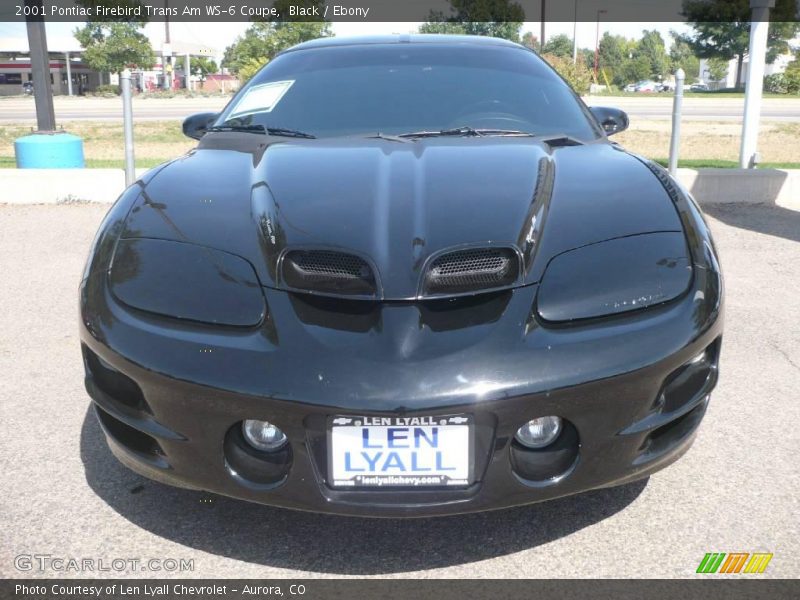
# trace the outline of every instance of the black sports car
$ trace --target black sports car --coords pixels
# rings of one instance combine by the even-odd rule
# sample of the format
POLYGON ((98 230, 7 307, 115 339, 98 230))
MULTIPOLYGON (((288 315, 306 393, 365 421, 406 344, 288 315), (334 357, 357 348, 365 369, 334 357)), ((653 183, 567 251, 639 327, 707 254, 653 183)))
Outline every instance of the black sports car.
POLYGON ((627 115, 615 109, 587 108, 562 79, 532 51, 498 39, 443 36, 401 36, 352 40, 322 39, 296 46, 271 61, 218 113, 187 118, 183 130, 200 144, 188 154, 150 171, 122 194, 103 222, 92 248, 80 288, 82 347, 89 393, 113 453, 131 469, 155 480, 272 505, 352 515, 417 516, 476 511, 530 503, 643 478, 673 462, 690 447, 716 381, 722 328, 722 281, 712 239, 695 201, 664 169, 609 142, 607 136, 628 127, 627 115))

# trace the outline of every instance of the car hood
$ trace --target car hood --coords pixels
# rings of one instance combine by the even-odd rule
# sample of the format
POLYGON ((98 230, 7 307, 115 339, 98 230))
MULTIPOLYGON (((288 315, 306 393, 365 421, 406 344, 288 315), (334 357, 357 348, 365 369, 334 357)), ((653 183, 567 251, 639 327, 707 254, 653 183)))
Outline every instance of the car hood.
POLYGON ((351 138, 280 141, 250 134, 210 134, 192 152, 156 170, 142 181, 143 193, 128 216, 124 237, 150 237, 194 243, 234 253, 251 261, 263 286, 280 287, 276 273, 279 258, 287 249, 317 247, 343 250, 368 258, 378 271, 386 299, 406 299, 416 297, 425 260, 444 250, 465 245, 503 245, 518 250, 523 267, 519 285, 538 282, 549 260, 562 252, 607 239, 655 231, 681 231, 680 220, 663 186, 640 160, 605 142, 557 147, 535 138, 486 137, 434 138, 405 143, 379 138, 351 138))

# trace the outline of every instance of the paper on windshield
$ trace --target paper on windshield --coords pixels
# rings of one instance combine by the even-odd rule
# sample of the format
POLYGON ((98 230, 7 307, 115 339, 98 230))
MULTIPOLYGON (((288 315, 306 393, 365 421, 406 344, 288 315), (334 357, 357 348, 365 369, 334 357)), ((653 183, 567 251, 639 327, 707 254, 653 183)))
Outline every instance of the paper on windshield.
POLYGON ((229 116, 230 118, 258 112, 271 112, 274 107, 279 103, 281 99, 293 84, 295 80, 285 80, 258 85, 251 87, 236 105, 229 116))

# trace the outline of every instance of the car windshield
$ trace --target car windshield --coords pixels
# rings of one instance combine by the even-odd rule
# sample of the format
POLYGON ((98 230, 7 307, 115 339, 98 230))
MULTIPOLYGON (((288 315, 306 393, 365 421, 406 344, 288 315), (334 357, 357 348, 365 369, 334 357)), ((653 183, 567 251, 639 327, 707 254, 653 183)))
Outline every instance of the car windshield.
POLYGON ((487 135, 502 135, 504 131, 540 135, 565 134, 586 142, 601 137, 586 109, 565 82, 532 53, 520 48, 478 44, 413 43, 409 44, 367 44, 304 49, 280 55, 259 72, 234 98, 216 122, 217 126, 277 128, 299 132, 320 138, 377 134, 394 135, 447 130, 460 129, 484 130, 487 135))

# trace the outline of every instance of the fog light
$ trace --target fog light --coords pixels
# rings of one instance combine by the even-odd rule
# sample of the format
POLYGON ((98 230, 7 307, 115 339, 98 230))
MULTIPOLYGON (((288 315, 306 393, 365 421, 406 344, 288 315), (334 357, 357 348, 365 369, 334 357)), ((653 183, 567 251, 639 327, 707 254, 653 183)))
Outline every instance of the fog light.
POLYGON ((562 419, 557 416, 546 416, 531 420, 518 429, 515 438, 521 444, 529 448, 535 449, 542 448, 549 445, 557 439, 562 429, 562 419))
POLYGON ((250 445, 259 450, 266 451, 273 451, 279 449, 287 442, 287 438, 283 431, 273 424, 267 421, 255 420, 245 420, 242 424, 242 431, 245 439, 250 445))

